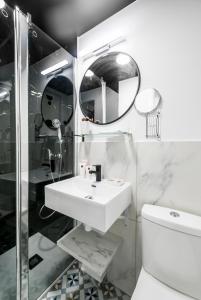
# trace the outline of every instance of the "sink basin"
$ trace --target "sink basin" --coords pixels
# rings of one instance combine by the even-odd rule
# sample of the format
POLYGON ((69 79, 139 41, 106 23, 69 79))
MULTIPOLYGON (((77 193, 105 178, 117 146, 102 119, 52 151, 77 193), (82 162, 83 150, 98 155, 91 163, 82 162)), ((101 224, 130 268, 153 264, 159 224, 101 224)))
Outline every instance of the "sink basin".
POLYGON ((105 233, 131 203, 131 185, 127 182, 121 182, 119 183, 115 181, 103 180, 101 182, 97 182, 77 176, 72 178, 51 184, 45 187, 45 205, 52 209, 75 219, 83 223, 88 226, 105 233))

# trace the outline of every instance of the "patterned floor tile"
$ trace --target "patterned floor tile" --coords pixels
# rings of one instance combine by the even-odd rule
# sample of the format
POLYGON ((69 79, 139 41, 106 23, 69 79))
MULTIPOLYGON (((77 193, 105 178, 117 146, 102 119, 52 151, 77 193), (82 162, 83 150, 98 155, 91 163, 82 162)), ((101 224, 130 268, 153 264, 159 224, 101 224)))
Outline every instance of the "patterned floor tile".
POLYGON ((130 300, 130 297, 118 289, 116 287, 106 280, 101 283, 99 283, 87 274, 81 271, 79 267, 79 263, 76 261, 72 266, 57 282, 52 289, 52 290, 47 293, 43 300, 130 300))

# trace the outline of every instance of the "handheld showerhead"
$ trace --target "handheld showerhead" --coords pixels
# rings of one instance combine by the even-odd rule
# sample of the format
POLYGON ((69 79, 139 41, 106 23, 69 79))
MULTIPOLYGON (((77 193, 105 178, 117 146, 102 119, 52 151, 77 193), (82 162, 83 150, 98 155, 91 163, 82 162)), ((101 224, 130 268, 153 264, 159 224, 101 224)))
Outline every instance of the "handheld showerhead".
POLYGON ((53 119, 52 123, 53 127, 57 129, 60 128, 61 124, 60 120, 55 118, 56 119, 53 119))
POLYGON ((62 139, 61 128, 61 123, 59 119, 53 119, 52 123, 53 127, 57 129, 58 137, 60 143, 62 143, 62 139))

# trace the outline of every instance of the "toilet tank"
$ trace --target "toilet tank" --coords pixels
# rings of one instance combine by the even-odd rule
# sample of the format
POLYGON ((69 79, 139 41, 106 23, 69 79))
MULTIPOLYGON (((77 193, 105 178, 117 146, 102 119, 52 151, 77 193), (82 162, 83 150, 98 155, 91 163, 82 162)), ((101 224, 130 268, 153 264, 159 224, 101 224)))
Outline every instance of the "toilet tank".
POLYGON ((201 300, 201 217, 182 212, 172 209, 150 205, 144 205, 142 212, 142 240, 143 266, 146 271, 161 282, 178 291, 191 297, 201 300))

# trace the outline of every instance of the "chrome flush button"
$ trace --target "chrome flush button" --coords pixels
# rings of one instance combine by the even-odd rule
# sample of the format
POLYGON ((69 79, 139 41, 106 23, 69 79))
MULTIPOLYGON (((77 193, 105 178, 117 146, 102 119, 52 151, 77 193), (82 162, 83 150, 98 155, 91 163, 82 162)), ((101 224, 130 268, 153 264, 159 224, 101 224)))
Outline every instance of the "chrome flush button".
POLYGON ((174 211, 171 211, 170 214, 171 216, 176 218, 181 216, 180 215, 180 214, 174 211))

